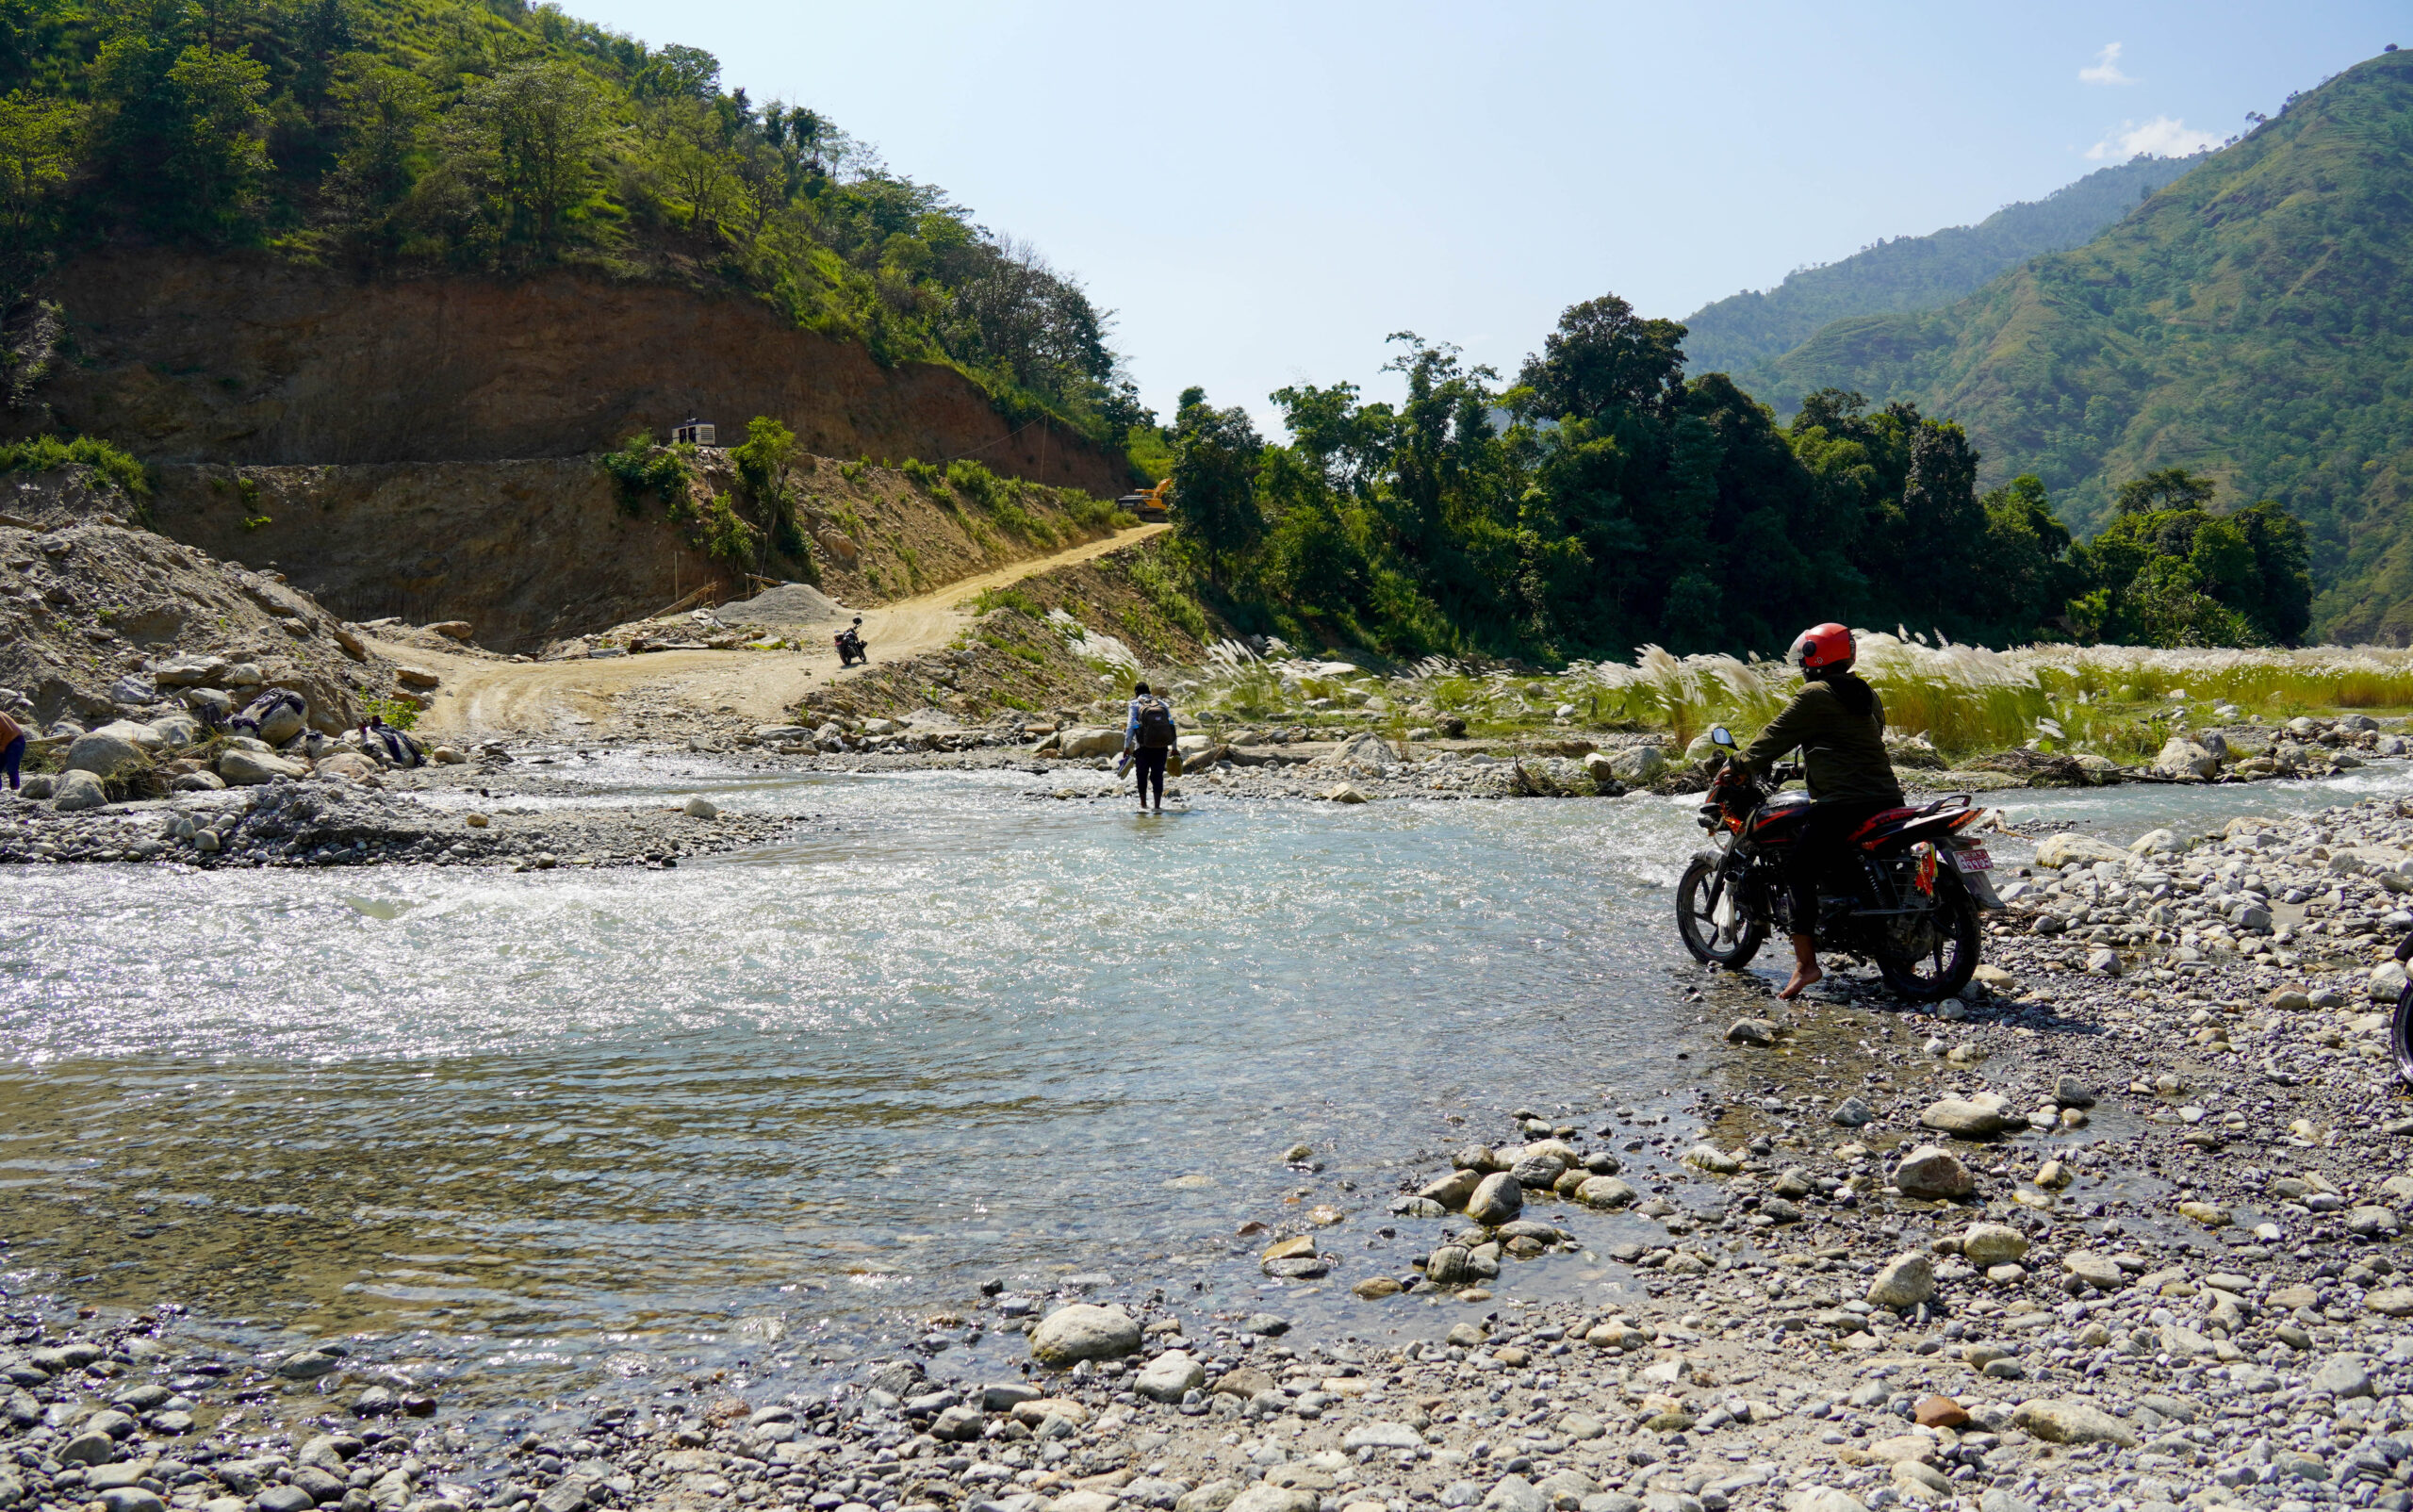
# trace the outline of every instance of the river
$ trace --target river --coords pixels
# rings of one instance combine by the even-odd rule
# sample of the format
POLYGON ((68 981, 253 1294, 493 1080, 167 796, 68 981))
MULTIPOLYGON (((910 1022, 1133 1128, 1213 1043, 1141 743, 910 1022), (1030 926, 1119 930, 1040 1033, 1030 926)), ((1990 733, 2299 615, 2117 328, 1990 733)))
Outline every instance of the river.
MULTIPOLYGON (((1235 1228, 1328 1200, 1371 1223, 1412 1158, 1446 1147, 1462 1116, 1487 1138, 1518 1104, 1585 1113, 1623 1101, 1680 1115, 1692 1076, 1674 1057, 1706 1022, 1668 920, 1668 883, 1699 838, 1688 804, 1654 800, 1328 804, 1202 801, 1192 812, 1142 818, 1110 803, 1038 798, 1024 773, 761 774, 624 754, 572 763, 598 803, 707 792, 724 803, 804 820, 791 842, 660 872, 410 868, 201 872, 130 865, 22 868, 0 949, 0 1206, 7 1283, 123 1307, 173 1301, 243 1343, 355 1335, 486 1400, 566 1392, 704 1366, 757 1374, 833 1367, 922 1332, 992 1276, 1026 1292, 1092 1274, 1243 1301, 1266 1289, 1235 1228), (1322 1171, 1282 1164, 1301 1142, 1322 1171)), ((2144 829, 2413 791, 2413 770, 2394 762, 2325 782, 1997 795, 2012 820, 2079 819, 2123 841, 2144 829)), ((1298 1309, 1343 1300, 1331 1286, 1276 1300, 1298 1309)))

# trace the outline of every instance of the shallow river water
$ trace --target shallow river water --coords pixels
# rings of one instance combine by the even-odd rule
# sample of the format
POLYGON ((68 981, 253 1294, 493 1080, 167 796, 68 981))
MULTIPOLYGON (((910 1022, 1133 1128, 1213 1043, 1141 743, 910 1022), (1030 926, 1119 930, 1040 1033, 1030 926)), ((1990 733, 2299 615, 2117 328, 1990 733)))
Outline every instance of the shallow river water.
MULTIPOLYGON (((432 868, 198 873, 130 865, 18 869, 0 941, 0 1227, 7 1283, 130 1307, 174 1300, 242 1337, 411 1334, 469 1390, 547 1393, 698 1365, 803 1370, 919 1330, 990 1276, 1028 1291, 1092 1274, 1243 1300, 1264 1288, 1233 1230, 1319 1200, 1377 1214, 1411 1158, 1445 1146, 1456 1113, 1491 1135, 1508 1107, 1681 1109, 1692 1075, 1676 1053, 1707 1034, 1669 919, 1667 884, 1699 838, 1689 805, 1658 802, 1226 803, 1143 819, 1111 804, 1035 799, 1023 773, 780 777, 616 756, 576 766, 599 802, 703 791, 747 810, 810 816, 790 843, 664 871, 502 873, 432 868), (1311 1144, 1320 1175, 1280 1163, 1293 1142, 1311 1144)), ((2147 828, 2413 790, 2402 763, 2327 783, 2005 795, 2012 819, 2078 818, 2122 840, 2147 828)))

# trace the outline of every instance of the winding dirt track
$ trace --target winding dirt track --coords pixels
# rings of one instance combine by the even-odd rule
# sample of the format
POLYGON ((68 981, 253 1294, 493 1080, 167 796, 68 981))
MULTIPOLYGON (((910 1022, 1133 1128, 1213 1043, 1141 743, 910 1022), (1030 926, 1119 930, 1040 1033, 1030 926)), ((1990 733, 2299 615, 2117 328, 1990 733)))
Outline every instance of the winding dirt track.
MULTIPOLYGON (((445 739, 517 736, 577 737, 632 732, 637 727, 611 700, 613 695, 641 690, 660 704, 680 704, 692 713, 731 715, 749 724, 780 723, 802 696, 814 687, 861 669, 841 672, 829 639, 829 633, 805 632, 806 651, 665 651, 628 657, 540 663, 506 663, 383 642, 379 649, 398 661, 435 670, 443 683, 418 725, 418 732, 445 739)), ((1075 565, 1144 541, 1171 528, 1156 523, 962 580, 922 596, 862 611, 864 637, 878 662, 892 662, 946 646, 972 617, 962 605, 976 595, 1054 568, 1075 565)))

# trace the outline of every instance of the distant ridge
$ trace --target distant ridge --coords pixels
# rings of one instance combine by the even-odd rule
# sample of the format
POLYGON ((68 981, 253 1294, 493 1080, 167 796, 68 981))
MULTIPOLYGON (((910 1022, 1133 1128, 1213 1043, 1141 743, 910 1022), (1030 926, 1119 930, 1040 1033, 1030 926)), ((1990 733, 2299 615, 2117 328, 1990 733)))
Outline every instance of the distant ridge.
POLYGON ((2223 506, 2274 499, 2306 524, 2313 552, 2315 633, 2339 641, 2413 645, 2413 51, 2372 58, 2299 97, 2236 144, 2216 153, 2082 248, 2032 258, 1963 301, 1936 310, 1840 320, 1769 365, 1768 400, 1840 386, 1962 421, 1982 454, 1985 482, 2037 473, 2064 520, 2084 529, 2104 521, 2120 482, 2176 465, 2217 479, 2223 506))
POLYGON ((1976 225, 1945 228, 1929 236, 1893 238, 1833 263, 1796 271, 1771 290, 1741 292, 1704 306, 1685 319, 1687 370, 1691 372, 1725 371, 1786 414, 1797 405, 1797 396, 1778 396, 1765 364, 1796 348, 1834 320, 1935 309, 1969 295, 1998 274, 2038 255, 2077 247, 2204 159, 2199 155, 2185 158, 2142 157, 2091 173, 2041 200, 2009 205, 1976 225))

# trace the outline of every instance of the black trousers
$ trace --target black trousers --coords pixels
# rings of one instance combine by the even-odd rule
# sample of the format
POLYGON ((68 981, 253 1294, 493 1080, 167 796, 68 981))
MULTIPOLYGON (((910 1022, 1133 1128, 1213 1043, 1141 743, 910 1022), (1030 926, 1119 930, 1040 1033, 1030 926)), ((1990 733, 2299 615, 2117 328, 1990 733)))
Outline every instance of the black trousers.
POLYGON ((1846 853, 1848 836, 1875 814, 1901 805, 1899 799, 1873 800, 1861 799, 1816 803, 1811 810, 1786 860, 1785 872, 1795 933, 1814 933, 1817 915, 1817 883, 1846 853))
POLYGON ((1168 750, 1162 748, 1142 748, 1133 749, 1133 764, 1137 778, 1139 801, 1144 806, 1148 801, 1151 784, 1154 788, 1157 806, 1161 806, 1166 776, 1168 750))

